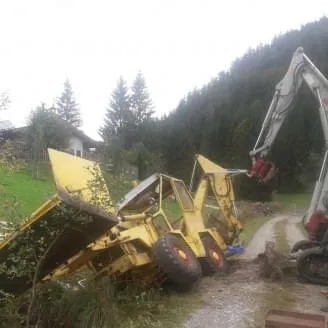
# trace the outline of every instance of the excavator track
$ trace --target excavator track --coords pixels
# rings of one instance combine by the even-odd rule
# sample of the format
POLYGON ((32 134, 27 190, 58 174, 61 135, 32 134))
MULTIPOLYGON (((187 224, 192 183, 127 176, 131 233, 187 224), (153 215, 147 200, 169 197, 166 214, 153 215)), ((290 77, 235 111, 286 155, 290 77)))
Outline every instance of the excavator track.
POLYGON ((302 253, 297 260, 297 269, 299 277, 304 280, 313 284, 328 285, 328 254, 327 250, 320 248, 312 248, 304 251, 302 253))

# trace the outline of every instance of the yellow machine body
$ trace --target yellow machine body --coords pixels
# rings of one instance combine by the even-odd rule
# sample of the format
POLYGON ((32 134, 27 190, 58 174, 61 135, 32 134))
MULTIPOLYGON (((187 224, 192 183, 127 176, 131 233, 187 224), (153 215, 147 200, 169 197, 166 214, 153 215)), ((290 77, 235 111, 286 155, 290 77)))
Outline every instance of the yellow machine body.
POLYGON ((235 205, 235 198, 232 180, 231 173, 222 167, 212 162, 203 156, 201 155, 196 155, 195 163, 199 165, 202 171, 199 183, 195 193, 194 200, 196 208, 200 209, 204 209, 206 200, 210 190, 215 199, 215 203, 219 210, 228 235, 226 242, 233 244, 238 238, 243 228, 241 222, 237 219, 237 215, 235 205))
MULTIPOLYGON (((58 219, 57 209, 62 205, 73 209, 78 213, 84 213, 93 219, 88 226, 79 227, 73 226, 69 227, 55 245, 50 257, 45 259, 40 279, 44 281, 58 277, 69 275, 79 270, 90 269, 96 273, 96 278, 100 278, 105 275, 128 275, 139 279, 151 281, 158 278, 158 270, 152 259, 152 247, 163 234, 173 234, 184 240, 198 258, 206 257, 206 253, 201 239, 206 235, 213 239, 223 252, 227 249, 226 243, 215 228, 206 228, 203 213, 204 200, 210 185, 216 192, 216 200, 232 226, 240 226, 230 213, 229 200, 233 199, 233 192, 231 181, 223 174, 217 175, 209 172, 217 171, 221 168, 203 157, 198 157, 199 162, 202 166, 205 173, 202 177, 194 199, 188 190, 183 181, 164 174, 155 174, 135 186, 114 208, 111 201, 110 194, 103 177, 99 165, 93 162, 54 150, 48 150, 57 190, 56 195, 39 208, 21 227, 20 232, 24 233, 28 228, 39 229, 42 234, 41 222, 45 221, 52 222, 54 218, 58 219), (173 209, 180 214, 171 213, 173 209)), ((6 239, 0 246, 0 260, 5 260, 8 255, 7 248, 16 237, 14 233, 6 239)), ((0 289, 9 282, 6 276, 0 276, 0 289)), ((14 281, 8 291, 15 291, 14 281)), ((23 284, 19 291, 29 287, 23 284)))
MULTIPOLYGON (((158 272, 152 260, 151 248, 161 235, 170 233, 179 237, 191 248, 196 256, 200 258, 206 255, 201 239, 206 234, 212 237, 224 252, 227 246, 215 229, 206 229, 201 211, 194 206, 194 202, 183 181, 163 174, 156 174, 151 176, 148 184, 129 199, 117 208, 118 215, 122 217, 121 221, 109 231, 107 235, 90 244, 86 249, 80 252, 45 278, 49 279, 55 276, 67 275, 79 269, 88 267, 96 271, 96 277, 100 278, 105 275, 120 275, 127 274, 131 277, 135 277, 151 281, 155 278, 158 272), (170 219, 163 205, 165 200, 173 196, 175 200, 170 203, 176 203, 183 216, 170 219), (155 202, 148 203, 149 198, 155 202)), ((129 192, 134 192, 140 185, 129 192)))

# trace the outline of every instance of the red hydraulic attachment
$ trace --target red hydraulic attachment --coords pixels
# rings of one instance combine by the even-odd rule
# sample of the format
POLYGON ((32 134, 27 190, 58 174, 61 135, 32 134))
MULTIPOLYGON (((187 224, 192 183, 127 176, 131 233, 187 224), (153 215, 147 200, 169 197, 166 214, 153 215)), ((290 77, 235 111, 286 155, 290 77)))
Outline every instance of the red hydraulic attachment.
POLYGON ((258 159, 253 162, 252 168, 248 171, 248 176, 252 177, 256 177, 259 181, 264 183, 271 179, 274 175, 275 175, 276 171, 274 164, 271 162, 266 161, 263 159, 258 159))

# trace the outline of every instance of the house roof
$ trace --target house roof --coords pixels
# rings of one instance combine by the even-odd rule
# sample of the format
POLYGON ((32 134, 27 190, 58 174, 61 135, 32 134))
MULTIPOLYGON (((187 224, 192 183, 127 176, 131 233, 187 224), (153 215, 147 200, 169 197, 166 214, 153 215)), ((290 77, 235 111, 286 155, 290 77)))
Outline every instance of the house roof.
POLYGON ((99 143, 99 142, 91 138, 82 131, 76 128, 75 127, 75 131, 73 131, 73 135, 74 134, 80 138, 81 139, 90 144, 95 145, 99 143))
MULTIPOLYGON (((99 142, 95 140, 94 140, 88 136, 82 131, 63 120, 62 119, 63 124, 69 129, 71 130, 72 134, 80 139, 84 142, 91 146, 96 146, 99 142)), ((22 135, 26 133, 27 133, 28 127, 29 126, 16 127, 18 128, 13 127, 5 129, 1 129, 1 124, 0 127, 0 131, 5 131, 7 135, 22 135)))
POLYGON ((2 120, 4 121, 0 121, 0 131, 4 130, 13 129, 14 127, 14 125, 10 122, 12 121, 6 120, 2 120))
POLYGON ((73 126, 69 123, 63 120, 62 119, 64 125, 69 129, 71 130, 73 135, 79 138, 83 141, 89 144, 94 145, 98 144, 99 142, 94 140, 88 136, 81 130, 76 127, 73 126))

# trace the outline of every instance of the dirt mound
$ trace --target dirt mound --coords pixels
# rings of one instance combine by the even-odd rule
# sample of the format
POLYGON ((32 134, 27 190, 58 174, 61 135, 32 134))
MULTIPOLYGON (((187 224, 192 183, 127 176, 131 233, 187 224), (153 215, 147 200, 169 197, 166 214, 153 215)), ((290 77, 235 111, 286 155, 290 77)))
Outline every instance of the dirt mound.
POLYGON ((271 241, 267 241, 265 245, 265 251, 259 254, 255 261, 259 266, 260 276, 265 278, 269 278, 272 280, 280 280, 285 279, 286 275, 294 271, 294 266, 289 253, 285 253, 279 252, 275 249, 275 243, 271 241))
POLYGON ((235 260, 231 262, 230 272, 230 278, 234 279, 233 280, 233 281, 244 282, 254 281, 258 280, 262 278, 261 269, 258 263, 253 260, 235 260))
POLYGON ((229 260, 229 271, 228 275, 224 276, 220 275, 215 275, 211 277, 206 277, 202 279, 202 289, 206 290, 215 286, 219 283, 223 283, 224 285, 228 285, 238 283, 245 284, 252 283, 256 283, 265 280, 269 280, 262 276, 260 265, 252 260, 241 260, 229 260))
POLYGON ((272 215, 278 213, 282 211, 282 207, 279 203, 273 202, 254 202, 242 201, 238 201, 236 204, 238 211, 238 215, 241 220, 245 219, 259 215, 263 215, 267 216, 272 215))
POLYGON ((269 240, 266 244, 265 251, 257 256, 257 258, 251 260, 243 259, 229 260, 230 267, 229 268, 229 275, 228 279, 237 282, 250 282, 262 280, 273 281, 288 281, 291 279, 295 280, 296 274, 296 269, 294 263, 290 261, 290 257, 288 253, 282 253, 275 250, 275 244, 269 240))

